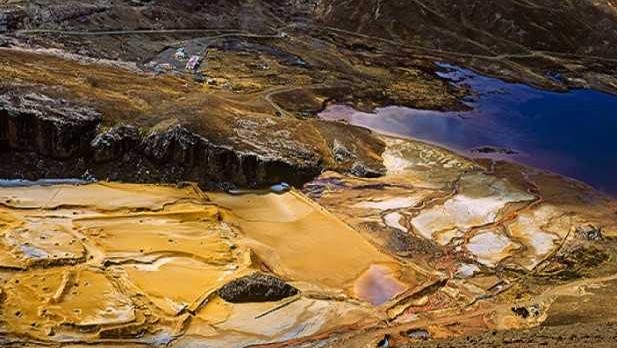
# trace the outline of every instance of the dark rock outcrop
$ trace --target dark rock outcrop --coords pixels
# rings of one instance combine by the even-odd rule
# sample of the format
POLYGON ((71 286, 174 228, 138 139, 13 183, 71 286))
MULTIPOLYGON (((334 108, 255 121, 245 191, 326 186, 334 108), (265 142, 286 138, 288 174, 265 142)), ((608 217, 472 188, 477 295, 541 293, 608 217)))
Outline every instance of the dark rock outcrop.
POLYGON ((269 302, 276 301, 293 296, 299 293, 299 290, 295 288, 276 277, 262 273, 256 273, 237 279, 225 285, 218 291, 218 295, 226 301, 233 303, 262 302, 269 302))
POLYGON ((187 167, 191 167, 207 158, 206 153, 208 141, 182 126, 174 126, 165 131, 152 133, 143 140, 143 153, 158 164, 173 162, 187 167))
POLYGON ((126 154, 132 151, 138 147, 141 141, 140 135, 138 129, 129 125, 124 125, 115 127, 105 132, 98 134, 91 143, 94 161, 99 162, 105 162, 121 158, 126 154))
POLYGON ((332 150, 334 157, 335 161, 338 163, 342 163, 353 160, 356 158, 353 153, 336 139, 335 139, 333 143, 332 150))
POLYGON ((227 182, 246 187, 256 187, 274 184, 283 181, 298 186, 321 174, 321 164, 318 155, 307 159, 301 158, 270 157, 247 151, 237 150, 231 146, 214 144, 204 137, 181 125, 176 125, 164 131, 160 131, 147 136, 142 143, 143 154, 157 164, 174 163, 190 171, 194 177, 199 177, 202 181, 227 182))
POLYGON ((97 127, 101 120, 101 115, 92 109, 70 104, 62 100, 55 100, 43 95, 31 93, 24 95, 17 95, 8 93, 0 96, 0 148, 23 151, 31 151, 51 158, 60 159, 70 158, 88 152, 90 141, 95 135, 97 127))
POLYGON ((0 33, 5 33, 17 29, 23 18, 25 14, 21 9, 15 8, 9 8, 7 9, 0 9, 0 33))
POLYGON ((516 306, 511 307, 511 311, 520 317, 524 319, 526 319, 530 317, 537 317, 541 314, 541 310, 540 306, 536 304, 533 304, 529 306, 514 305, 516 306))
POLYGON ((514 155, 518 154, 518 152, 514 150, 507 148, 496 147, 490 146, 483 146, 471 150, 471 152, 485 154, 497 154, 514 155))
POLYGON ((385 173, 385 168, 376 169, 371 167, 360 161, 353 162, 350 172, 351 174, 358 177, 369 178, 377 178, 383 176, 385 173))
POLYGON ((587 224, 576 227, 575 231, 577 236, 581 239, 592 241, 603 240, 602 229, 590 224, 587 224))
POLYGON ((213 189, 238 186, 243 187, 262 187, 282 182, 299 186, 319 175, 322 170, 322 159, 317 153, 299 154, 292 151, 288 154, 273 152, 266 155, 228 145, 216 144, 185 125, 176 124, 163 129, 158 129, 143 138, 136 126, 122 125, 100 132, 101 115, 92 109, 34 93, 22 94, 10 92, 0 95, 0 147, 4 152, 1 157, 10 159, 0 173, 4 177, 22 177, 35 179, 49 177, 79 177, 85 171, 94 172, 97 178, 141 182, 162 182, 195 181, 213 189))

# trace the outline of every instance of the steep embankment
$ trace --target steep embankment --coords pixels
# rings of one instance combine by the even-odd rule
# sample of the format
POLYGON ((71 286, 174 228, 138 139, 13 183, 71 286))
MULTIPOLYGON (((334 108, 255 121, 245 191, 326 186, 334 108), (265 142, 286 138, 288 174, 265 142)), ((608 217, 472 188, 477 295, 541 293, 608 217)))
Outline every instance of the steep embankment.
POLYGON ((379 157, 384 145, 367 131, 352 127, 327 125, 321 121, 275 116, 270 106, 249 96, 245 100, 235 98, 232 93, 205 94, 199 84, 170 76, 156 76, 98 64, 85 64, 52 56, 18 51, 0 52, 5 64, 0 67, 1 73, 7 78, 0 94, 0 146, 3 150, 0 176, 8 178, 79 177, 86 173, 105 179, 145 182, 193 180, 214 188, 232 185, 255 187, 286 181, 297 186, 313 178, 326 168, 354 171, 363 176, 378 175, 382 167, 379 157), (348 155, 344 158, 335 158, 335 144, 348 155))

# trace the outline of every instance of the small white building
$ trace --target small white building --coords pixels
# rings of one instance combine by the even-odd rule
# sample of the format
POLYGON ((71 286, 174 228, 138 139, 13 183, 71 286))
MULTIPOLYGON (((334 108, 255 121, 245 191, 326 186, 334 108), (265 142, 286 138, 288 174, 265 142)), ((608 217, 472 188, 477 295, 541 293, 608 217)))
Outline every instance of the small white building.
POLYGON ((187 63, 185 68, 186 70, 195 72, 199 69, 203 59, 202 57, 197 55, 193 55, 189 60, 187 63))

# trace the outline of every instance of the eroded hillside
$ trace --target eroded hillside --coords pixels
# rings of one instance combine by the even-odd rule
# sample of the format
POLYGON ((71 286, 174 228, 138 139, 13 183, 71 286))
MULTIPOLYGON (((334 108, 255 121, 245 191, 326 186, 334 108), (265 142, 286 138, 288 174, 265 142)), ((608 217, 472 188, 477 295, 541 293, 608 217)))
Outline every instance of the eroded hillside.
MULTIPOLYGON (((367 55, 350 45, 341 46, 327 38, 301 31, 287 34, 276 11, 281 12, 281 6, 261 2, 218 5, 211 3, 203 6, 162 2, 141 5, 75 2, 37 6, 28 2, 4 4, 14 23, 8 27, 7 48, 2 50, 2 131, 0 145, 12 151, 4 153, 3 176, 33 177, 82 176, 87 171, 99 178, 150 181, 196 180, 207 186, 262 186, 284 180, 299 185, 313 178, 325 169, 348 171, 363 176, 378 176, 384 170, 379 158, 383 145, 365 131, 357 128, 331 125, 312 118, 331 101, 345 101, 366 109, 388 103, 419 105, 430 108, 461 108, 458 98, 466 93, 433 76, 436 68, 432 62, 398 55, 395 64, 380 55, 367 55), (269 26, 250 25, 250 30, 236 20, 244 17, 264 20, 269 26), (200 57, 200 67, 189 71, 185 68, 190 57, 200 57), (349 151, 347 158, 335 158, 333 150, 340 145, 349 151), (50 112, 74 119, 68 124, 63 117, 47 117, 50 112), (258 15, 242 16, 247 6, 258 15), (77 110, 86 110, 92 117, 84 119, 77 110), (20 115, 28 122, 16 122, 12 115, 20 115), (227 22, 208 22, 208 15, 220 21, 229 18, 227 22)), ((309 20, 307 5, 297 5, 297 13, 286 11, 285 24, 297 16, 309 20)))
POLYGON ((585 86, 614 91, 617 84, 614 78, 616 66, 617 4, 611 0, 592 1, 588 0, 570 1, 544 0, 519 1, 515 0, 473 1, 440 0, 422 1, 326 1, 320 3, 318 14, 323 23, 342 35, 365 35, 401 45, 411 52, 419 52, 460 62, 484 72, 543 86, 585 86), (555 73, 559 73, 560 78, 555 79, 555 73))

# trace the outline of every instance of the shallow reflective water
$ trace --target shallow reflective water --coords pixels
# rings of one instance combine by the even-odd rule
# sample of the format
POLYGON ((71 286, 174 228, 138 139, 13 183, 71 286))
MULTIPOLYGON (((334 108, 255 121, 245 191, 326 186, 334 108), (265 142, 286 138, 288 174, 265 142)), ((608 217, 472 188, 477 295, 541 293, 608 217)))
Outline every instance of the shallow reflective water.
POLYGON ((49 186, 65 184, 70 184, 75 185, 91 183, 93 181, 88 181, 80 179, 42 179, 34 181, 21 179, 0 179, 0 187, 18 187, 41 186, 49 186))
POLYGON ((330 106, 319 116, 330 120, 344 119, 353 124, 395 135, 414 138, 442 145, 460 152, 481 156, 486 155, 473 151, 486 146, 502 149, 499 154, 493 153, 489 156, 504 158, 555 172, 584 181, 605 192, 617 195, 617 96, 591 90, 575 90, 565 93, 544 91, 526 85, 505 82, 497 79, 479 75, 469 70, 442 64, 445 71, 439 74, 457 84, 469 84, 475 95, 466 102, 474 109, 468 112, 445 112, 421 110, 396 106, 376 109, 374 114, 358 112, 349 107, 341 105, 330 106))

